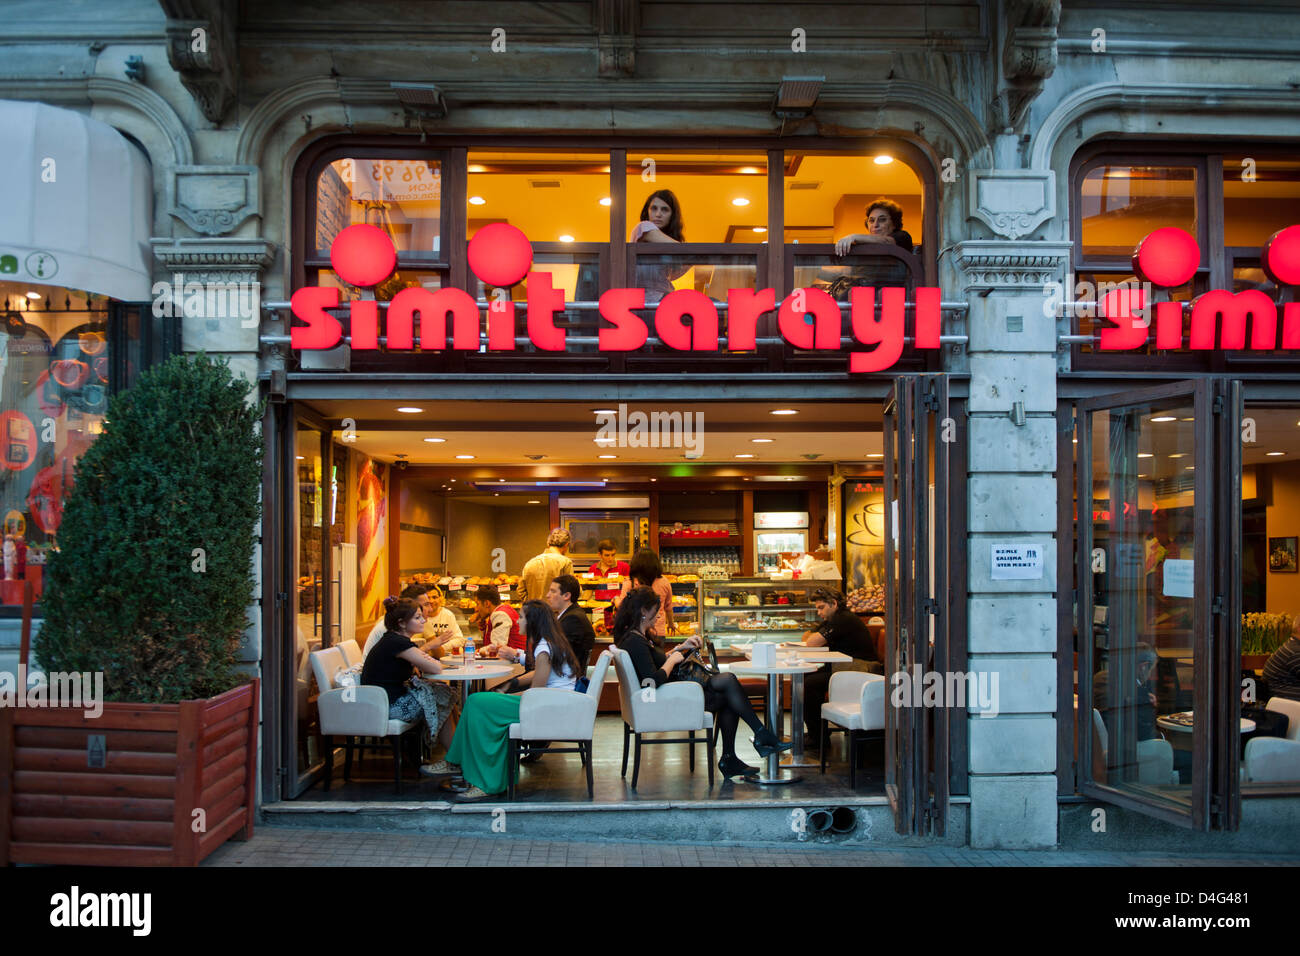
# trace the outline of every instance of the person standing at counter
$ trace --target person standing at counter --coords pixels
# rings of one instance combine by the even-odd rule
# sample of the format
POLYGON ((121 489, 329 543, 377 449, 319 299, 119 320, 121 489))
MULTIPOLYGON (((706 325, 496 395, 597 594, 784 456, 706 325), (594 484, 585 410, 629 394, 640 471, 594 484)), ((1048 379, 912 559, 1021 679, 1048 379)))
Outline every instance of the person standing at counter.
POLYGON ((672 631, 672 595, 671 586, 664 577, 659 557, 653 549, 643 548, 635 553, 630 564, 628 576, 623 583, 620 595, 616 600, 616 607, 620 605, 630 591, 637 587, 649 587, 658 597, 660 602, 656 618, 647 629, 647 637, 662 642, 672 631))
MULTIPOLYGON (((609 539, 601 540, 597 547, 599 557, 598 561, 590 566, 589 573, 599 579, 606 579, 613 575, 619 578, 626 578, 630 572, 630 565, 625 561, 617 560, 617 551, 615 543, 609 539)), ((605 589, 597 589, 594 596, 599 600, 613 600, 620 592, 618 586, 605 589)))
POLYGON ((573 573, 572 561, 568 556, 570 541, 570 533, 562 528, 555 528, 550 532, 544 551, 530 559, 524 566, 521 574, 520 591, 520 601, 545 600, 551 581, 558 575, 573 573))
POLYGON ((524 650, 526 643, 519 626, 519 613, 511 605, 501 602, 500 595, 496 587, 488 585, 480 585, 475 594, 477 604, 476 615, 483 632, 483 649, 490 655, 495 654, 497 649, 508 646, 518 650, 524 650), (489 645, 494 649, 487 651, 489 645))
POLYGON ((577 660, 585 674, 595 642, 595 632, 586 611, 577 605, 582 591, 579 581, 572 575, 560 575, 552 582, 547 595, 547 603, 555 613, 559 624, 575 654, 577 660))
POLYGON ((814 606, 822 623, 817 629, 806 632, 802 637, 809 647, 826 647, 831 651, 849 655, 853 661, 824 667, 804 677, 805 697, 806 749, 819 749, 821 709, 826 699, 832 673, 841 670, 868 671, 870 663, 875 662, 874 646, 867 627, 857 615, 847 609, 845 596, 837 589, 818 587, 813 593, 814 606))

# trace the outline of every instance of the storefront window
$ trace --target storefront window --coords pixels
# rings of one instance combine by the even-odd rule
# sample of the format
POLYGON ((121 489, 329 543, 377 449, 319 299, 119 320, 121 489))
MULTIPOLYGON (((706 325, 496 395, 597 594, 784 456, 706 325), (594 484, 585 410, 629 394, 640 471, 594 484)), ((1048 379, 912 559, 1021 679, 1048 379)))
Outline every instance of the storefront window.
POLYGON ((897 204, 902 210, 902 231, 907 233, 916 251, 923 241, 923 184, 911 167, 884 151, 872 151, 862 154, 846 156, 791 152, 785 154, 784 186, 785 192, 785 243, 832 243, 848 235, 867 233, 867 206, 876 199, 883 198, 897 204))
POLYGON ((1300 159, 1237 154, 1223 156, 1222 171, 1224 202, 1224 245, 1231 248, 1260 249, 1274 232, 1300 222, 1300 159))
POLYGON ((330 163, 318 176, 316 184, 315 250, 317 256, 327 257, 332 241, 342 229, 353 224, 366 223, 380 227, 390 234, 400 255, 404 257, 437 258, 442 257, 441 240, 441 164, 438 160, 378 158, 343 158, 330 163))
POLYGON ((1082 232, 1082 252, 1085 257, 1127 258, 1144 237, 1157 228, 1176 227, 1198 236, 1197 170, 1194 166, 1121 165, 1096 165, 1085 173, 1080 184, 1078 198, 1078 214, 1082 232))
POLYGON ((669 223, 668 236, 678 241, 693 243, 760 243, 767 240, 768 216, 768 173, 766 153, 694 153, 659 151, 629 151, 627 155, 627 224, 629 241, 648 207, 654 194, 667 189, 676 198, 679 214, 679 230, 669 223))
POLYGON ((607 243, 609 239, 610 181, 608 152, 533 152, 472 150, 468 155, 467 182, 467 238, 472 238, 480 227, 503 221, 517 227, 534 243, 607 243))
POLYGON ((77 461, 103 430, 111 377, 109 346, 109 302, 103 298, 46 286, 37 288, 0 282, 0 297, 4 302, 3 345, 0 349, 0 439, 3 443, 0 476, 0 510, 4 521, 2 598, 6 607, 23 604, 24 581, 32 584, 34 600, 40 601, 47 553, 56 543, 65 498, 72 486, 77 461))

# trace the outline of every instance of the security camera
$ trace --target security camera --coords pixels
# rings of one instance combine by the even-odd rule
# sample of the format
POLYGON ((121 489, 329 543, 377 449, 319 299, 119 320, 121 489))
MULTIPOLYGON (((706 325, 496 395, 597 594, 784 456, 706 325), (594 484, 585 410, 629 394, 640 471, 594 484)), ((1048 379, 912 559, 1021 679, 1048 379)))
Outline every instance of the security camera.
POLYGON ((404 456, 398 458, 395 463, 396 467, 400 470, 406 470, 409 464, 404 456))

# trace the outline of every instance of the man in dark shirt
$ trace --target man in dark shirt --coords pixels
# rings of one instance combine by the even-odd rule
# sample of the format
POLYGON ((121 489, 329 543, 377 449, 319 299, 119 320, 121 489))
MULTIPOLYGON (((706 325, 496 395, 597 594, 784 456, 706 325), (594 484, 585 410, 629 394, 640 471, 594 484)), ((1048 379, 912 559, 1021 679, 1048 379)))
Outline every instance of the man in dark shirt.
POLYGON ((1101 715, 1107 731, 1108 743, 1115 740, 1116 714, 1123 708, 1125 721, 1133 730, 1135 740, 1140 741, 1155 738, 1158 734, 1156 727, 1156 697, 1149 682, 1151 673, 1157 662, 1157 655, 1149 644, 1139 643, 1135 649, 1133 683, 1131 697, 1126 708, 1117 687, 1113 699, 1109 681, 1109 665, 1099 671, 1093 677, 1093 706, 1101 715))
POLYGON ((589 665, 591 653, 595 643, 595 634, 593 626, 585 610, 577 605, 582 591, 576 576, 565 574, 557 577, 550 584, 546 598, 548 604, 556 614, 561 629, 569 641, 580 667, 584 669, 589 665))
POLYGON ((1297 617, 1296 633, 1272 653, 1263 668, 1262 675, 1267 684, 1270 695, 1300 701, 1300 617, 1297 617))
POLYGON ((809 647, 826 647, 832 651, 848 655, 853 658, 852 662, 823 667, 804 677, 805 699, 805 721, 808 732, 805 739, 806 749, 819 749, 821 709, 826 699, 832 673, 837 670, 866 671, 870 663, 875 661, 874 645, 867 627, 857 615, 847 609, 845 596, 837 589, 819 588, 813 592, 814 604, 822 623, 817 629, 806 632, 802 637, 809 647))

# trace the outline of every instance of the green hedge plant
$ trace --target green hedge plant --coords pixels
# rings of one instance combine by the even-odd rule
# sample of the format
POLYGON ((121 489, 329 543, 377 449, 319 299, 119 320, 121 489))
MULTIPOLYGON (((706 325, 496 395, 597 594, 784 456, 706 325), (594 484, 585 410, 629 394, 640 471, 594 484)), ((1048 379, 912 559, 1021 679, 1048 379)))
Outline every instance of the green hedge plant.
POLYGON ((257 425, 261 410, 249 404, 250 382, 233 375, 227 363, 202 355, 176 356, 141 374, 134 385, 110 400, 104 432, 80 459, 46 571, 43 624, 34 644, 37 658, 47 671, 102 671, 107 700, 159 703, 211 697, 242 683, 235 671, 236 656, 255 588, 251 572, 262 469, 262 449, 257 425))

